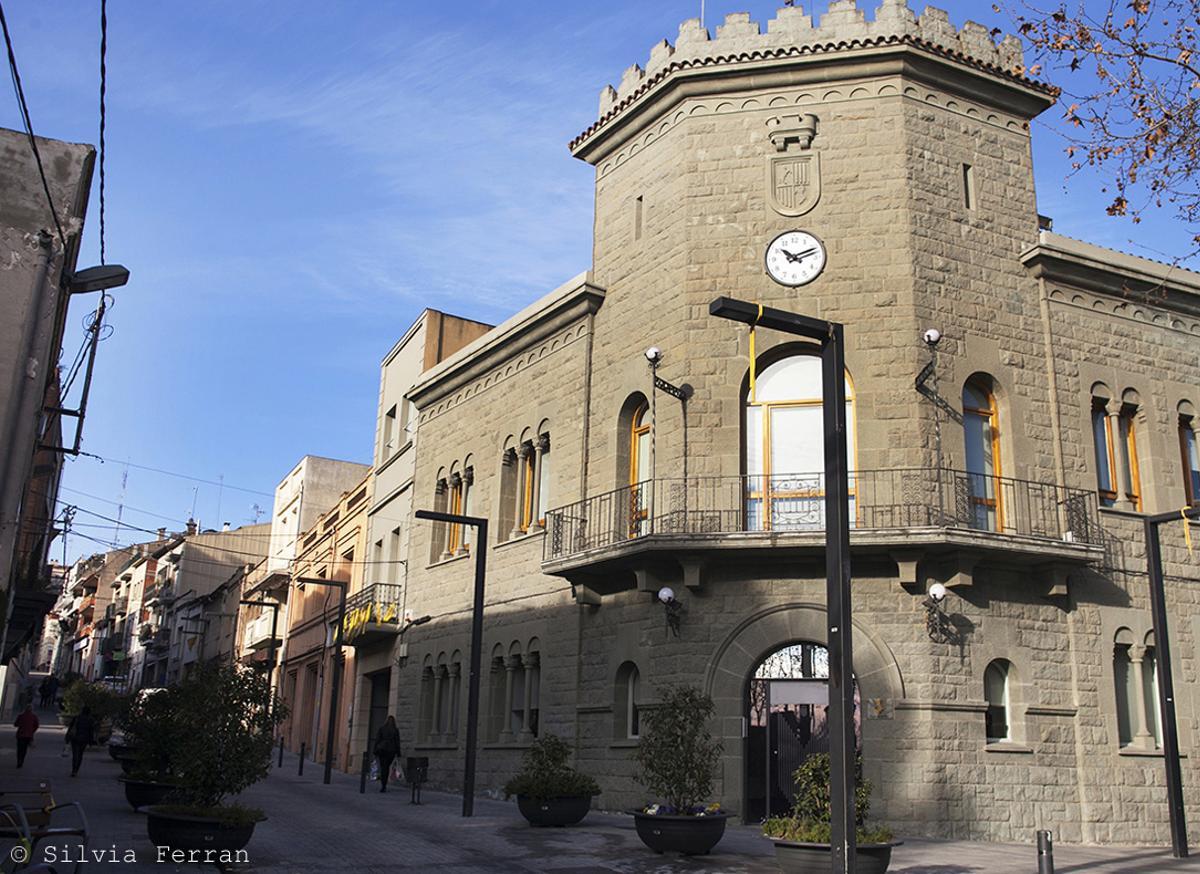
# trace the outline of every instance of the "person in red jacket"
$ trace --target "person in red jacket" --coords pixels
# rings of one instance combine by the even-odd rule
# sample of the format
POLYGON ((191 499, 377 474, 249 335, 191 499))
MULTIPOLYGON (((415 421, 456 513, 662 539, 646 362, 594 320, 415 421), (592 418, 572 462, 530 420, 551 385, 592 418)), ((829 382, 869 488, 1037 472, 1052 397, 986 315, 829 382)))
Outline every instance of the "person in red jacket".
POLYGON ((31 704, 28 704, 25 708, 17 717, 14 723, 17 730, 16 735, 17 767, 22 768, 28 749, 33 743, 34 736, 40 724, 31 704))

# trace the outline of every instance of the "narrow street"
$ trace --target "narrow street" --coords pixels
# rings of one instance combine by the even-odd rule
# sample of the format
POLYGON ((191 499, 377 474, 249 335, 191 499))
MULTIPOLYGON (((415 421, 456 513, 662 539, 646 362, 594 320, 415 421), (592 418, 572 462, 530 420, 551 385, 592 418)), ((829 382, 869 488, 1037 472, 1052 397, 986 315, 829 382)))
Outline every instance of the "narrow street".
MULTIPOLYGON (((357 778, 335 772, 331 785, 322 784, 322 767, 306 761, 304 776, 298 776, 296 755, 285 754, 284 768, 273 767, 271 776, 245 793, 243 802, 266 810, 269 819, 259 825, 248 849, 250 863, 236 870, 271 872, 438 872, 442 874, 481 874, 485 872, 556 872, 560 874, 663 874, 696 871, 754 874, 777 871, 770 844, 753 827, 731 826, 712 856, 689 858, 655 856, 639 842, 629 817, 593 811, 579 828, 540 830, 529 828, 511 803, 479 799, 474 819, 462 820, 458 796, 426 791, 421 807, 411 805, 407 786, 381 795, 375 785, 360 795, 357 778)), ((146 835, 143 816, 129 808, 117 780, 121 768, 101 747, 88 751, 79 778, 70 778, 69 758, 62 756, 64 729, 51 725, 42 728, 22 770, 15 769, 14 731, 10 725, 0 730, 0 788, 41 778, 50 778, 56 802, 81 801, 91 826, 90 851, 101 851, 106 857, 79 870, 148 872, 213 870, 205 865, 161 861, 146 835), (124 862, 132 849, 138 862, 124 862)), ((1031 846, 908 840, 894 853, 890 874, 1031 874, 1037 867, 1031 846)), ((1056 847, 1056 873, 1141 874, 1200 869, 1200 860, 1174 861, 1161 849, 1056 847)), ((42 844, 34 860, 57 861, 58 872, 68 871, 80 854, 79 846, 42 844)), ((61 813, 65 825, 72 812, 61 813)), ((42 712, 44 724, 54 719, 42 712)))

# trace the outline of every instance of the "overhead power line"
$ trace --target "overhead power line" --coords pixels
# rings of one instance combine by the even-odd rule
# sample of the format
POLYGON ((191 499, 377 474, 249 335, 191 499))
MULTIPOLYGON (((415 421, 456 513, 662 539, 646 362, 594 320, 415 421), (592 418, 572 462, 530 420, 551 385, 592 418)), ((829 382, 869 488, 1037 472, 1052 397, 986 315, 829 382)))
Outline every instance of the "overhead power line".
POLYGON ((207 479, 174 471, 138 464, 132 462, 107 458, 94 453, 82 452, 79 454, 86 457, 94 458, 102 462, 108 462, 125 465, 142 470, 148 471, 201 483, 253 494, 264 496, 274 497, 274 492, 268 492, 251 488, 232 485, 226 482, 207 479))

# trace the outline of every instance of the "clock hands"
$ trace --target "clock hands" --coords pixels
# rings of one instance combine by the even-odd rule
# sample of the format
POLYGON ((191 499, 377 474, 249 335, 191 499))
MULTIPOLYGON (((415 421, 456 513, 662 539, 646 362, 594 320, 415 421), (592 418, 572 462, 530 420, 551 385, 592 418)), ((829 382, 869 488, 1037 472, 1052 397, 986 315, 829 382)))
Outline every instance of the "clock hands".
POLYGON ((791 263, 798 263, 807 257, 817 253, 820 249, 817 247, 813 247, 798 253, 794 253, 782 248, 780 250, 787 258, 791 263))

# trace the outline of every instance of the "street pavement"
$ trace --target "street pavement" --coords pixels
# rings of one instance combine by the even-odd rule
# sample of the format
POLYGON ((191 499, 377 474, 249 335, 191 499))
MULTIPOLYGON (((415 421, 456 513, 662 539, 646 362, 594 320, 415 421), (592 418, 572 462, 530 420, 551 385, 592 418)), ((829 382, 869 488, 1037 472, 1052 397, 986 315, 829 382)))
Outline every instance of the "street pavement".
MULTIPOLYGON (((360 795, 358 777, 334 773, 331 785, 322 785, 323 767, 306 761, 303 777, 297 774, 297 756, 285 753, 284 766, 242 795, 241 802, 266 810, 269 819, 258 826, 247 850, 250 861, 233 869, 266 874, 321 872, 432 872, 454 874, 553 872, 559 874, 668 874, 675 872, 716 872, 734 874, 777 872, 772 845, 752 827, 731 825, 712 855, 701 857, 657 856, 641 844, 627 815, 591 812, 580 826, 567 829, 531 829, 511 802, 477 798, 474 818, 462 819, 460 797, 426 790, 422 806, 411 805, 408 787, 398 786, 381 795, 375 785, 360 795)), ((15 769, 15 731, 10 725, 0 729, 0 790, 16 781, 49 778, 57 802, 81 801, 91 826, 90 850, 103 852, 106 860, 81 866, 79 872, 197 872, 214 868, 200 864, 160 862, 146 835, 144 816, 129 809, 117 779, 121 770, 102 747, 88 752, 79 777, 70 779, 70 757, 61 757, 65 730, 56 725, 41 728, 23 770, 15 769), (130 850, 138 861, 126 862, 130 850)), ((1037 874, 1034 846, 906 839, 894 852, 890 874, 1037 874)), ((1152 874, 1200 870, 1200 859, 1174 860, 1160 848, 1102 848, 1056 845, 1056 874, 1152 874)), ((68 871, 81 852, 76 843, 55 848, 56 871, 68 871)), ((51 859, 45 843, 35 855, 35 861, 51 859)), ((0 843, 0 857, 5 863, 12 845, 0 843)), ((55 721, 51 714, 39 713, 45 723, 55 721)))

